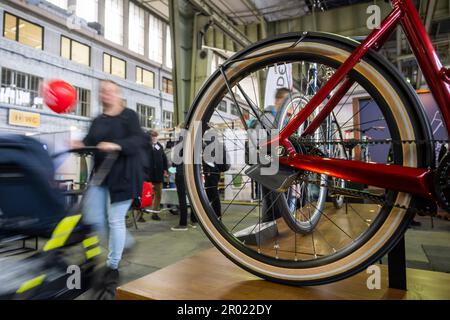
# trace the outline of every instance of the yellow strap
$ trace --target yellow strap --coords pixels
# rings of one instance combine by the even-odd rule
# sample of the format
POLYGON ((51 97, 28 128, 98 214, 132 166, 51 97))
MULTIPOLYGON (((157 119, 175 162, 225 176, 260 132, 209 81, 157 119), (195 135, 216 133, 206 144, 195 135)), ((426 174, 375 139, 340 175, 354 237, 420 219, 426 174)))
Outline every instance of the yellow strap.
POLYGON ((52 250, 60 247, 64 245, 74 228, 81 218, 81 215, 75 215, 73 216, 69 216, 63 219, 57 226, 53 232, 51 239, 46 243, 43 250, 46 251, 52 250))
POLYGON ((88 260, 91 259, 96 256, 101 254, 101 249, 100 247, 96 247, 87 251, 86 252, 86 257, 88 260))
POLYGON ((43 275, 42 275, 27 281, 23 283, 20 287, 20 288, 15 292, 19 294, 29 290, 40 285, 44 280, 46 276, 45 274, 43 275))
POLYGON ((91 237, 84 240, 83 240, 82 244, 83 243, 84 248, 87 248, 99 243, 99 240, 97 236, 93 236, 91 237))

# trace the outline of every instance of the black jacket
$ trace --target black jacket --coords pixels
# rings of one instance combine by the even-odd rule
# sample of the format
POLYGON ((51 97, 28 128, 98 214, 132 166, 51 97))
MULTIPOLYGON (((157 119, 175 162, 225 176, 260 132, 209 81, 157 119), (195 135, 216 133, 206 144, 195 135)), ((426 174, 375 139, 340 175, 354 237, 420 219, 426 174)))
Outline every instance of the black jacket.
MULTIPOLYGON (((86 146, 95 146, 101 142, 112 142, 120 145, 122 149, 110 172, 102 184, 107 186, 109 190, 112 203, 133 199, 141 195, 142 188, 144 177, 144 169, 142 161, 142 151, 145 147, 147 139, 140 126, 137 114, 133 111, 129 109, 125 109, 120 115, 116 116, 101 115, 94 119, 87 135, 83 141, 86 146)), ((94 168, 98 169, 106 155, 98 152, 95 156, 95 161, 94 168)))
POLYGON ((149 166, 147 173, 147 177, 150 182, 159 183, 164 181, 164 171, 168 171, 168 163, 167 158, 162 145, 158 142, 155 147, 150 143, 148 144, 149 166))

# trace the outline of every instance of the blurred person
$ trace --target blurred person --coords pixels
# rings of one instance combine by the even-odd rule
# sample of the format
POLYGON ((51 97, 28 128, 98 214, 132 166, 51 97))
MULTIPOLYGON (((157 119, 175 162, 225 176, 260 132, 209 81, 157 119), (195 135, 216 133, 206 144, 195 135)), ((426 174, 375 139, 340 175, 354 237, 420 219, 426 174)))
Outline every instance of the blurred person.
POLYGON ((203 172, 205 179, 204 187, 209 201, 217 217, 220 219, 222 215, 221 210, 221 203, 219 189, 219 184, 221 176, 221 173, 225 172, 229 170, 231 166, 227 158, 227 151, 224 143, 218 140, 216 142, 216 136, 214 135, 205 143, 204 148, 205 148, 211 144, 215 144, 212 154, 214 161, 204 161, 203 166, 203 172), (216 159, 216 149, 222 150, 222 159, 216 159))
MULTIPOLYGON (((172 163, 172 157, 171 155, 174 144, 174 142, 172 139, 172 133, 169 137, 169 139, 166 144, 165 151, 166 156, 168 164, 168 168, 175 168, 172 163)), ((175 174, 171 173, 171 170, 168 170, 168 172, 167 185, 164 187, 171 188, 175 188, 175 174)))
POLYGON ((84 219, 96 229, 104 239, 109 232, 108 247, 109 251, 103 283, 108 285, 106 294, 113 296, 119 275, 118 269, 127 240, 133 241, 127 238, 125 218, 133 200, 141 194, 144 171, 140 154, 146 143, 145 135, 140 126, 137 114, 133 111, 124 107, 120 88, 116 83, 107 80, 101 82, 100 95, 103 106, 103 113, 94 119, 88 133, 83 141, 73 141, 73 148, 80 148, 86 146, 96 146, 100 152, 96 152, 94 159, 94 171, 99 172, 106 153, 117 152, 118 156, 111 170, 100 186, 92 186, 87 192, 83 210, 84 219))
MULTIPOLYGON (((291 91, 287 88, 282 87, 276 90, 274 104, 266 107, 262 116, 260 116, 260 120, 266 129, 278 129, 278 122, 279 112, 283 104, 289 96, 291 91)), ((254 129, 258 129, 262 126, 258 122, 256 118, 252 118, 248 123, 248 127, 254 129)))
POLYGON ((163 148, 162 144, 158 142, 158 137, 159 135, 157 131, 153 130, 150 132, 151 144, 149 150, 149 169, 147 173, 148 179, 153 185, 153 193, 154 193, 152 206, 150 211, 152 214, 152 219, 157 221, 161 220, 159 215, 160 211, 160 204, 161 200, 164 177, 168 177, 168 163, 166 155, 163 148))

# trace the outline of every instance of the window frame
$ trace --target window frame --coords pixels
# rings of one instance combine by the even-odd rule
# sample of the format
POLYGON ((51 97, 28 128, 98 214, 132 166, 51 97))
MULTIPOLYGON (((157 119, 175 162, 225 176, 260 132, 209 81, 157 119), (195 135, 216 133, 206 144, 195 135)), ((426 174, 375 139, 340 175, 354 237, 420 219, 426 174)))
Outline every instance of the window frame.
POLYGON ((129 1, 128 8, 128 24, 127 29, 128 27, 128 32, 130 32, 131 22, 130 16, 131 12, 131 7, 132 5, 136 7, 140 10, 143 10, 144 16, 144 23, 143 28, 144 26, 143 33, 143 52, 141 53, 130 48, 130 39, 128 39, 128 47, 127 49, 135 53, 140 55, 145 56, 146 48, 146 26, 148 23, 148 19, 146 19, 146 9, 143 7, 138 3, 133 1, 129 1))
POLYGON ((218 106, 218 110, 225 113, 228 113, 228 104, 226 100, 221 100, 218 106), (222 108, 223 106, 224 108, 224 109, 222 108))
POLYGON ((232 102, 230 105, 230 114, 234 116, 240 116, 238 106, 234 103, 232 102))
POLYGON ((60 56, 63 58, 68 59, 64 57, 63 57, 62 53, 63 39, 64 38, 68 39, 70 43, 69 52, 70 58, 67 60, 86 66, 91 67, 92 58, 91 56, 92 50, 91 46, 88 45, 79 41, 73 39, 64 35, 61 35, 60 40, 60 56), (72 42, 75 42, 82 45, 86 46, 89 50, 89 64, 87 65, 84 64, 73 60, 72 55, 72 51, 73 47, 72 46, 72 42))
POLYGON ((155 81, 156 77, 155 72, 152 71, 137 65, 136 66, 136 83, 139 85, 145 86, 147 88, 155 89, 155 81), (145 70, 153 75, 153 86, 146 86, 143 81, 144 77, 143 78, 144 72, 145 70), (140 69, 140 80, 142 81, 138 82, 138 69, 140 69))
MULTIPOLYGON (((161 91, 165 93, 166 94, 173 95, 173 80, 167 77, 164 77, 163 75, 162 80, 162 86, 161 91), (172 82, 172 93, 170 93, 164 90, 165 89, 164 82, 166 79, 167 83, 168 84, 170 80, 171 84, 172 82)), ((168 85, 166 87, 168 88, 168 85)))
POLYGON ((43 51, 44 49, 45 37, 45 30, 43 26, 18 16, 7 11, 3 11, 3 31, 2 36, 5 38, 6 19, 6 15, 10 15, 16 19, 16 24, 15 39, 13 40, 9 39, 9 40, 18 42, 19 43, 23 45, 25 45, 34 49, 38 49, 33 47, 26 44, 20 42, 20 36, 19 38, 20 33, 19 30, 20 20, 21 20, 32 25, 39 27, 41 30, 41 47, 39 50, 43 51))
MULTIPOLYGON (((123 0, 118 0, 116 1, 121 1, 122 6, 118 6, 122 8, 119 16, 121 17, 121 23, 117 24, 120 26, 121 24, 121 41, 117 42, 114 40, 108 37, 109 35, 107 31, 106 33, 108 21, 105 14, 105 19, 103 27, 103 35, 104 39, 122 47, 124 46, 125 42, 125 33, 124 22, 127 17, 125 17, 125 6, 124 8, 125 1, 123 0)), ((107 6, 105 1, 105 10, 107 6)), ((118 19, 118 17, 115 18, 118 19)), ((113 1, 115 0, 110 0, 113 1)))
POLYGON ((162 128, 164 129, 173 128, 174 126, 174 112, 172 111, 167 110, 163 110, 161 115, 162 121, 162 128), (165 116, 166 114, 170 114, 171 115, 170 120, 170 126, 166 126, 166 121, 165 116))
POLYGON ((165 27, 167 23, 160 17, 152 12, 149 12, 148 24, 149 32, 147 36, 148 40, 148 56, 147 58, 156 63, 165 66, 165 44, 166 46, 165 39, 166 41, 165 32, 165 27), (151 39, 161 44, 159 51, 155 52, 152 48, 152 44, 151 39), (149 30, 152 28, 152 23, 157 26, 157 33, 153 33, 149 30), (152 39, 154 35, 156 39, 152 39), (159 61, 159 55, 161 56, 159 61), (158 57, 155 56, 157 53, 158 57))
POLYGON ((0 88, 7 87, 7 84, 2 83, 4 79, 3 74, 5 72, 9 72, 9 86, 13 85, 14 87, 24 91, 34 96, 32 100, 29 105, 23 105, 19 104, 15 101, 12 105, 24 107, 32 109, 42 110, 44 105, 45 104, 39 104, 34 107, 33 103, 35 98, 42 98, 39 94, 39 89, 42 84, 44 80, 43 78, 35 75, 6 67, 2 67, 0 73, 0 88), (19 75, 23 82, 25 87, 21 87, 18 81, 19 75), (36 84, 36 88, 31 89, 32 84, 36 84))
MULTIPOLYGON (((157 127, 154 124, 154 122, 156 118, 156 108, 149 105, 144 104, 140 103, 136 103, 136 111, 138 115, 139 120, 141 127, 148 129, 153 129, 157 127), (150 126, 145 126, 145 125, 141 123, 142 116, 144 116, 138 111, 140 111, 139 109, 143 107, 150 110, 150 114, 152 114, 154 118, 150 122, 150 126)), ((149 119, 146 119, 146 123, 148 120, 149 119)))
POLYGON ((75 88, 77 92, 77 103, 72 113, 73 115, 81 117, 90 118, 91 118, 92 104, 91 105, 92 99, 92 94, 91 90, 84 88, 76 86, 75 87, 75 88), (82 105, 80 104, 85 103, 86 105, 86 102, 82 102, 80 98, 80 94, 81 96, 83 91, 84 92, 88 94, 87 108, 88 114, 86 115, 78 114, 77 111, 82 111, 82 105))
POLYGON ((116 77, 120 79, 127 79, 127 61, 125 60, 112 55, 106 52, 103 52, 103 72, 111 75, 116 77), (124 76, 123 78, 112 73, 112 68, 113 58, 121 61, 124 62, 124 76), (104 69, 105 63, 105 57, 106 55, 110 57, 110 62, 109 64, 110 72, 106 72, 104 69))

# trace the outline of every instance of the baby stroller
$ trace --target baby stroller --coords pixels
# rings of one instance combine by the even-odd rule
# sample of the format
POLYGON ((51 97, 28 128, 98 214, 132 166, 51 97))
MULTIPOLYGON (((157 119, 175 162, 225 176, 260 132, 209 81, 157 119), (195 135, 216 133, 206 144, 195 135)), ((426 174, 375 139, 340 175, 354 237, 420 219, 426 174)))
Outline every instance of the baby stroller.
MULTIPOLYGON (((101 252, 99 239, 83 221, 80 209, 82 201, 71 201, 69 206, 63 191, 57 188, 54 178, 55 171, 52 159, 41 143, 29 137, 14 135, 0 135, 0 247, 3 239, 16 235, 37 236, 45 240, 43 248, 30 256, 19 260, 14 257, 0 257, 0 299, 73 299, 91 287, 98 256, 101 252)), ((78 192, 81 198, 85 190, 92 184, 100 184, 113 165, 116 155, 110 154, 105 160, 95 175, 91 177, 87 188, 78 192)), ((86 154, 95 152, 95 147, 67 151, 53 157, 56 158, 69 153, 86 154)))

